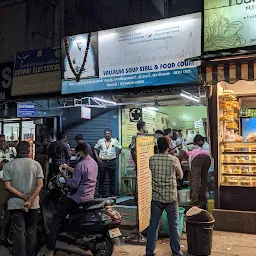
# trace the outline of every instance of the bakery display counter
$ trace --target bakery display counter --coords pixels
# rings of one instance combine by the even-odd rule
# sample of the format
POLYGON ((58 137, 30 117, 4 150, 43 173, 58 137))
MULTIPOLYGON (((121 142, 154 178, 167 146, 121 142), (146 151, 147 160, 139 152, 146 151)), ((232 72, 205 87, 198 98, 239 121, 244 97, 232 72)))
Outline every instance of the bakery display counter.
POLYGON ((220 186, 229 186, 252 187, 256 187, 256 143, 251 143, 234 142, 232 143, 221 143, 220 146, 220 186))

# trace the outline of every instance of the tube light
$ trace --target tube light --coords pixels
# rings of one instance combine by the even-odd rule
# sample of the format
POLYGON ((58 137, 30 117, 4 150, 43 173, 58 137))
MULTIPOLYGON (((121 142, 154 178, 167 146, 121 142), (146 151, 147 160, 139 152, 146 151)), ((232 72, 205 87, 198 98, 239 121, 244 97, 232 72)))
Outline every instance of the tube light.
POLYGON ((158 111, 158 108, 156 107, 146 107, 147 111, 148 110, 158 111))
POLYGON ((112 104, 115 105, 118 103, 111 101, 110 101, 103 99, 95 97, 92 99, 106 103, 112 104))
POLYGON ((200 102, 200 99, 192 96, 186 95, 188 94, 180 93, 180 97, 181 96, 194 101, 196 102, 200 102))

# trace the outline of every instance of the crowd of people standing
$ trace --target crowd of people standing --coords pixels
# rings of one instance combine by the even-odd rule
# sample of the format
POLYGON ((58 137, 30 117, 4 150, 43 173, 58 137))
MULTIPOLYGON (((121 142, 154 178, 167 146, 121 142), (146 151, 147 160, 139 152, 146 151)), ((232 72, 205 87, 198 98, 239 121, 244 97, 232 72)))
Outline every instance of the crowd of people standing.
MULTIPOLYGON (((156 244, 157 231, 163 210, 167 211, 170 237, 172 237, 170 244, 173 254, 178 256, 182 255, 180 250, 178 228, 178 214, 177 179, 183 179, 183 173, 180 162, 183 158, 189 161, 191 174, 192 204, 204 208, 206 203, 207 175, 211 162, 209 145, 201 135, 196 135, 193 142, 193 146, 190 150, 184 149, 188 146, 183 137, 181 131, 174 131, 167 129, 163 131, 158 130, 155 134, 155 155, 150 158, 149 165, 152 175, 152 190, 151 217, 146 252, 147 256, 154 255, 156 244)), ((77 145, 73 153, 74 168, 70 165, 72 154, 68 141, 67 135, 63 133, 59 134, 58 139, 50 144, 48 151, 48 157, 50 165, 48 181, 56 175, 60 175, 64 178, 66 183, 75 192, 68 196, 55 213, 52 224, 47 247, 49 256, 53 255, 57 238, 62 222, 72 209, 84 202, 94 198, 97 180, 99 174, 99 197, 116 196, 115 185, 116 162, 122 151, 122 147, 117 138, 112 138, 112 131, 106 128, 103 138, 98 141, 94 147, 88 144, 80 134, 75 137, 77 145), (109 193, 107 194, 105 183, 107 173, 110 181, 109 193), (73 174, 70 178, 68 173, 73 174)), ((36 244, 36 232, 39 203, 39 195, 44 183, 44 172, 39 162, 29 158, 30 146, 28 142, 22 140, 16 148, 8 147, 4 135, 0 135, 0 213, 5 209, 5 217, 0 239, 5 243, 11 237, 14 244, 14 256, 35 256, 36 244), (12 231, 11 236, 7 236, 7 229, 12 231)), ((131 153, 136 165, 136 137, 148 133, 146 123, 141 121, 137 123, 138 133, 133 136, 130 147, 131 153)))

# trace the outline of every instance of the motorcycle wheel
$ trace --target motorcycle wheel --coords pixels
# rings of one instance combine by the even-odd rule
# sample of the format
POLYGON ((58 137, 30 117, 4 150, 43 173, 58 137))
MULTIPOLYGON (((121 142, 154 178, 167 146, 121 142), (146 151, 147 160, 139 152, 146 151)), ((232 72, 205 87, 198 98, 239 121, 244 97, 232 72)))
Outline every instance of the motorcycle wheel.
POLYGON ((93 250, 91 251, 93 255, 94 256, 111 256, 113 252, 114 248, 113 242, 111 240, 108 236, 104 236, 104 238, 103 236, 100 242, 104 244, 102 247, 104 249, 93 250))

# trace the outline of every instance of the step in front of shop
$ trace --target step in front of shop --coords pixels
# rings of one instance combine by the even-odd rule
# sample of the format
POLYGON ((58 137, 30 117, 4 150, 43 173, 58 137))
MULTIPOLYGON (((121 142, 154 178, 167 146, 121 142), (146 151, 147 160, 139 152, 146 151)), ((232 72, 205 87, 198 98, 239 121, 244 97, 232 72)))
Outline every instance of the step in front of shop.
POLYGON ((246 211, 222 210, 224 209, 214 209, 213 211, 213 215, 215 220, 214 229, 218 231, 224 231, 242 233, 252 234, 256 234, 256 212, 246 211))

